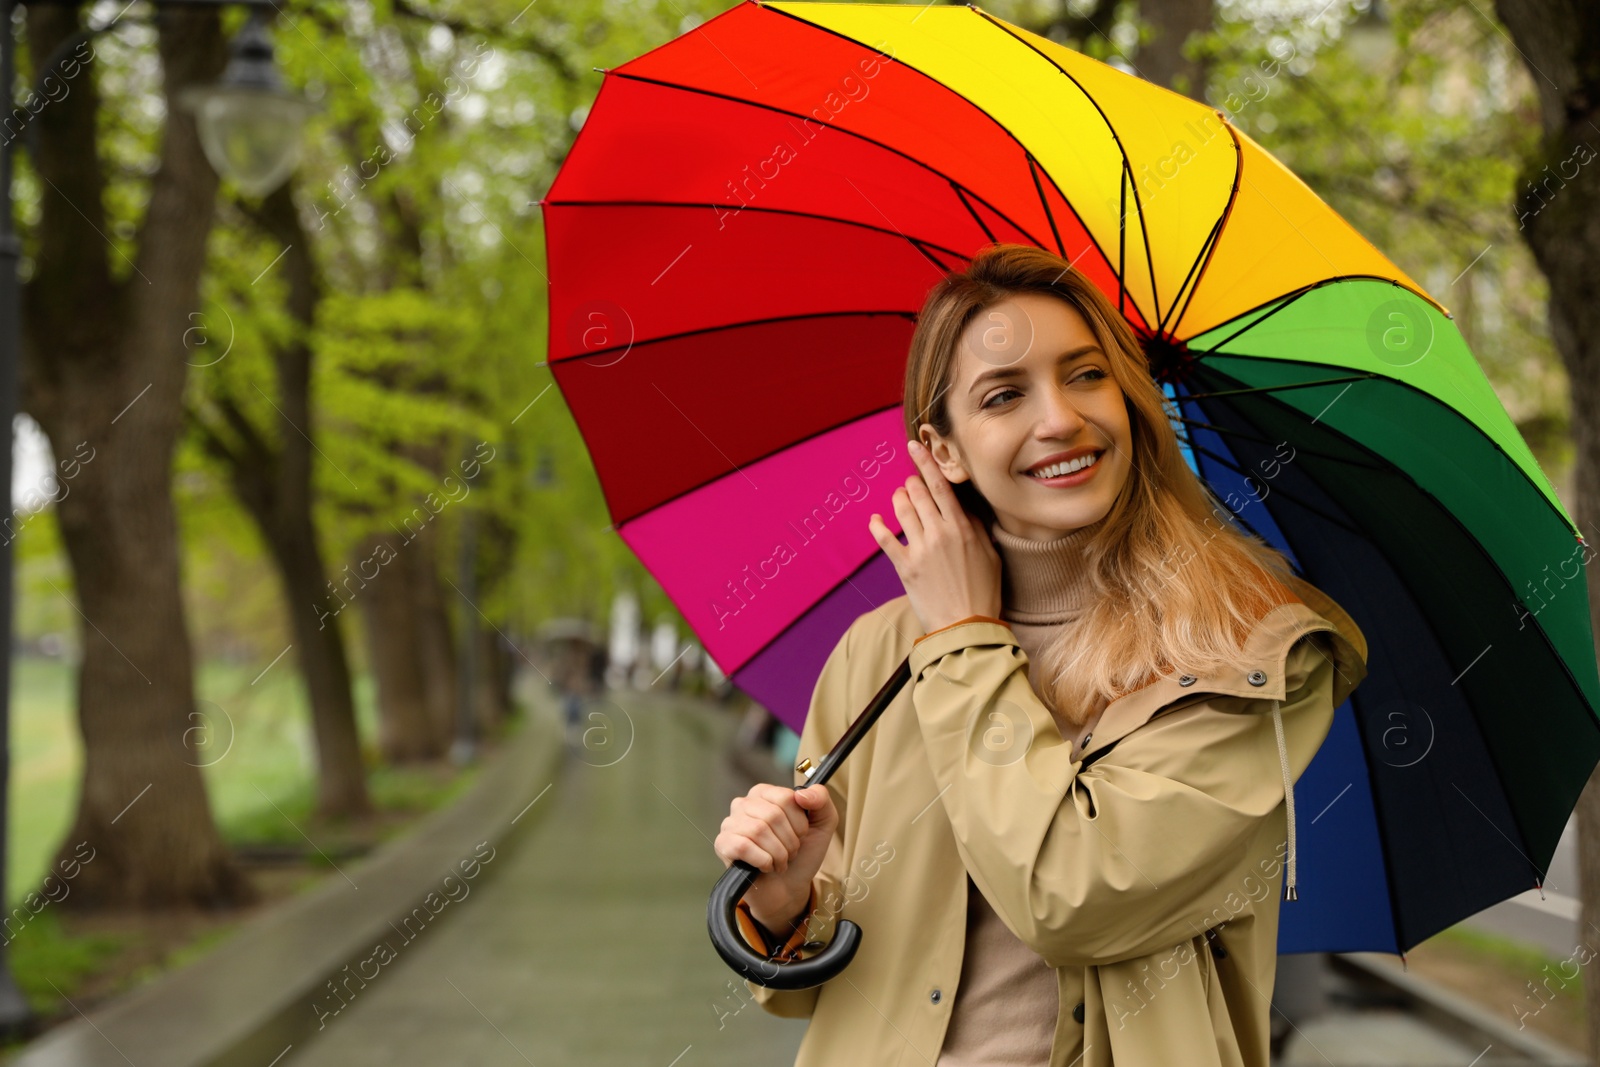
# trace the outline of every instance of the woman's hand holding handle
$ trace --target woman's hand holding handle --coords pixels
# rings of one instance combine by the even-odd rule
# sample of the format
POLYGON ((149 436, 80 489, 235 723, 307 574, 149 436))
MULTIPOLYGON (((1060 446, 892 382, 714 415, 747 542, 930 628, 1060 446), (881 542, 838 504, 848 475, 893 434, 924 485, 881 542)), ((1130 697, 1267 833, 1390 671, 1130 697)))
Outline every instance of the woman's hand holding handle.
POLYGON ((742 899, 757 922, 773 934, 786 938, 808 902, 813 878, 820 869, 838 823, 838 813, 826 785, 814 785, 797 790, 768 783, 756 783, 745 796, 732 798, 729 814, 712 846, 727 867, 739 859, 762 871, 742 899))

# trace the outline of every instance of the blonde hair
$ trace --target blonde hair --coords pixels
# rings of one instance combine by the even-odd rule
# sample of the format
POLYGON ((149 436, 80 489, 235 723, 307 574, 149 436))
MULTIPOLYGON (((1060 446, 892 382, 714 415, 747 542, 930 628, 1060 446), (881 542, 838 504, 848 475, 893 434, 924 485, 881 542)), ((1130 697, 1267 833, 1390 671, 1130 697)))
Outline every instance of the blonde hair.
MULTIPOLYGON (((1194 674, 1209 673, 1236 659, 1246 636, 1260 618, 1278 604, 1299 599, 1284 579, 1294 573, 1282 553, 1222 519, 1225 509, 1185 461, 1168 410, 1168 399, 1152 378, 1148 356, 1131 326, 1097 287, 1061 257, 1031 246, 992 243, 978 252, 965 272, 952 272, 932 288, 919 315, 908 354, 903 405, 908 439, 917 439, 923 422, 949 438, 954 428, 945 396, 953 383, 959 340, 974 316, 1010 295, 1030 292, 1057 296, 1080 313, 1098 340, 1127 404, 1132 438, 1131 467, 1127 481, 1085 552, 1095 593, 1081 617, 1041 652, 1042 699, 1067 721, 1079 726, 1110 701, 1175 669, 1194 674)), ((992 508, 970 479, 954 486, 963 505, 989 527, 995 522, 992 508)))

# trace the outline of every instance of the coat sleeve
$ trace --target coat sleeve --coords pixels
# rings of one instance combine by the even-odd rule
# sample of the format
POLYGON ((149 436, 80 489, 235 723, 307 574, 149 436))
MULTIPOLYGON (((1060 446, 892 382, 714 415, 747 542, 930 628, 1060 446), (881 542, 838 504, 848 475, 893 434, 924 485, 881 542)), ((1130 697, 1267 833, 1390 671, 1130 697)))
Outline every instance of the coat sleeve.
MULTIPOLYGON (((806 958, 831 942, 845 898, 842 887, 847 864, 843 849, 846 774, 834 774, 826 784, 841 818, 813 883, 807 910, 791 936, 782 946, 764 946, 753 922, 739 924, 747 942, 759 952, 770 952, 774 958, 806 958)), ((808 756, 815 766, 843 733, 849 717, 860 712, 874 693, 861 694, 851 682, 850 666, 856 622, 851 624, 830 654, 814 688, 795 761, 808 756)), ((812 1015, 821 986, 797 990, 773 990, 748 980, 746 984, 763 1010, 781 1017, 806 1018, 812 1015)), ((792 774, 795 789, 805 784, 804 775, 797 770, 792 774)))
MULTIPOLYGON (((911 651, 913 705, 960 853, 975 883, 1012 931, 1052 966, 1094 966, 1146 955, 1203 933, 1224 901, 1239 894, 1250 841, 1285 799, 1270 699, 1211 694, 1150 719, 1085 768, 1028 682, 1028 658, 1008 627, 977 620, 928 636, 911 651), (986 758, 981 733, 996 712, 1014 720, 1020 710, 1031 727, 1031 742, 1015 760, 1001 764, 986 758)), ((1313 631, 1283 649, 1285 695, 1280 704, 1292 777, 1298 778, 1332 726, 1333 664, 1326 635, 1313 631)))

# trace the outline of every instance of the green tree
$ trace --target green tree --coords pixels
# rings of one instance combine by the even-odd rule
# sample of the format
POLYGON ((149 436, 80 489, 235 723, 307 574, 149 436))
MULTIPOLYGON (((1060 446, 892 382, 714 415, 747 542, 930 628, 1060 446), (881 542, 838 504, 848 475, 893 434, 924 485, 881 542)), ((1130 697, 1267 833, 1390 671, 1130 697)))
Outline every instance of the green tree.
POLYGON ((120 49, 110 35, 92 38, 93 61, 82 52, 84 9, 74 5, 36 5, 26 9, 27 52, 33 69, 65 77, 73 63, 72 91, 42 108, 30 124, 32 177, 27 245, 32 270, 24 295, 22 405, 43 427, 57 456, 85 459, 57 512, 82 622, 78 712, 86 759, 74 823, 61 847, 63 858, 85 841, 97 851, 73 887, 75 905, 213 903, 241 900, 251 893, 215 830, 200 770, 185 757, 184 734, 195 720, 191 645, 179 591, 179 555, 170 480, 185 376, 183 338, 196 302, 217 181, 178 98, 187 87, 215 79, 223 67, 224 43, 216 10, 165 10, 156 21, 153 58, 144 32, 144 47, 120 49), (116 108, 123 86, 158 101, 159 122, 116 108), (111 107, 103 106, 104 85, 110 85, 111 107))

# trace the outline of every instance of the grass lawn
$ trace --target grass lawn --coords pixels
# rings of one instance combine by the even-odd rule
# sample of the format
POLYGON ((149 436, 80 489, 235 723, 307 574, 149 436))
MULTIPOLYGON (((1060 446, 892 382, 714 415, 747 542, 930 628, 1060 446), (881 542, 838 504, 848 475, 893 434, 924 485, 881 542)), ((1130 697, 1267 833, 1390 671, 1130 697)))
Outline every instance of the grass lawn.
POLYGON ((1582 959, 1558 959, 1532 947, 1458 923, 1416 946, 1406 955, 1406 968, 1478 1003, 1504 1023, 1530 1031, 1571 1050, 1584 1050, 1587 1040, 1583 994, 1584 977, 1582 959))
MULTIPOLYGON (((369 758, 368 785, 378 814, 360 825, 332 824, 313 818, 314 757, 305 695, 293 663, 286 657, 264 673, 259 665, 205 664, 198 673, 197 694, 204 727, 214 733, 190 760, 203 763, 210 801, 224 837, 232 846, 290 846, 307 851, 301 859, 246 867, 264 896, 259 906, 229 914, 188 914, 82 916, 48 905, 27 922, 9 945, 12 972, 39 1013, 56 1021, 71 1011, 60 998, 63 993, 83 1006, 129 988, 206 950, 265 905, 323 882, 340 855, 363 851, 411 825, 417 817, 453 799, 476 778, 477 764, 461 769, 443 763, 401 768, 376 766, 369 758)), ((13 660, 12 759, 6 896, 12 908, 41 881, 72 822, 82 756, 73 709, 74 665, 58 660, 25 655, 13 660)), ((377 734, 370 678, 356 683, 358 727, 367 743, 377 734)))
MULTIPOLYGON (((225 838, 232 843, 303 845, 304 839, 285 817, 303 826, 313 799, 315 760, 305 695, 293 666, 285 658, 261 677, 258 665, 207 664, 200 669, 196 693, 203 725, 214 738, 190 759, 208 764, 203 769, 213 810, 225 838)), ((74 668, 68 663, 36 657, 18 657, 13 664, 11 784, 6 899, 12 902, 39 883, 70 826, 82 756, 73 709, 74 668)), ((392 812, 427 810, 442 802, 438 770, 371 767, 368 783, 378 808, 392 812)), ((358 727, 367 744, 377 734, 371 680, 362 676, 355 683, 358 727)), ((449 775, 451 792, 466 786, 469 775, 449 775)))
MULTIPOLYGON (((215 745, 190 758, 198 762, 213 761, 203 770, 216 819, 229 841, 303 843, 303 839, 272 806, 276 804, 292 819, 309 811, 314 779, 314 758, 304 692, 293 664, 285 657, 256 681, 261 665, 205 664, 198 671, 197 695, 203 726, 214 731, 215 745)), ((74 713, 75 668, 70 662, 23 655, 14 660, 12 695, 12 754, 6 899, 12 903, 41 880, 72 821, 82 757, 74 713)), ((358 723, 364 739, 376 736, 371 682, 363 677, 356 685, 358 723)))

